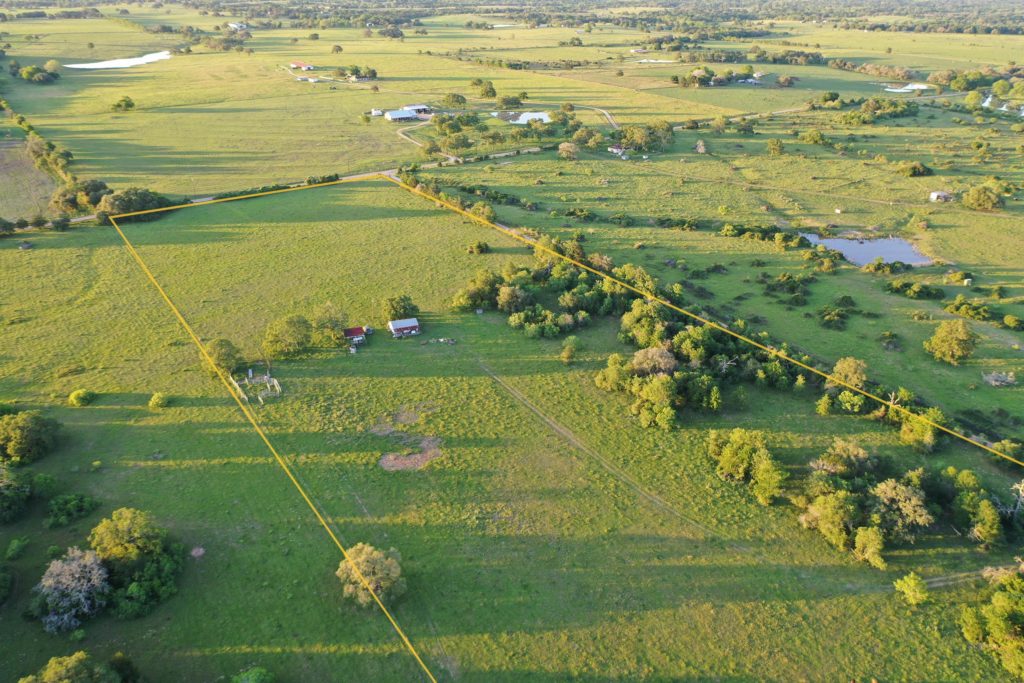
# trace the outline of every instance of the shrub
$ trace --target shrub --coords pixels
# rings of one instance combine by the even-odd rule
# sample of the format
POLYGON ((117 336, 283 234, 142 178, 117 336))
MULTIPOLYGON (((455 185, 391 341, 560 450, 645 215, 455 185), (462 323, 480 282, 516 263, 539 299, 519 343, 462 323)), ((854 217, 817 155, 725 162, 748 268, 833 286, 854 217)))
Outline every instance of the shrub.
POLYGON ((213 365, 214 374, 216 375, 218 371, 226 373, 230 375, 239 369, 244 364, 244 359, 240 351, 231 341, 221 338, 217 338, 208 343, 205 349, 206 353, 213 365))
POLYGON ((11 469, 8 465, 0 463, 0 523, 8 523, 22 515, 27 508, 31 491, 31 487, 25 476, 18 472, 11 469))
POLYGON ((81 389, 72 392, 68 398, 68 404, 74 407, 83 407, 92 403, 96 398, 96 393, 89 390, 81 389))
POLYGON ((13 577, 9 569, 4 565, 0 564, 0 606, 4 603, 10 595, 13 585, 13 577))
POLYGON ((876 527, 860 527, 856 530, 854 542, 854 556, 859 560, 866 562, 873 567, 882 570, 886 569, 887 564, 881 554, 884 548, 884 538, 882 532, 876 527))
POLYGON ((44 523, 47 528, 53 528, 67 525, 87 515, 99 506, 99 501, 89 496, 82 494, 64 494, 50 500, 48 508, 48 515, 44 523))
POLYGON ((148 402, 148 407, 155 410, 167 407, 170 403, 170 399, 166 394, 159 392, 155 392, 148 402))
POLYGON ((971 187, 962 197, 961 201, 964 206, 980 211, 991 211, 1001 207, 1004 203, 1003 197, 994 189, 986 184, 971 187))
POLYGON ((907 160, 896 163, 895 168, 899 174, 909 177, 913 177, 928 176, 933 174, 933 170, 919 161, 911 161, 907 160))
POLYGON ((275 679, 274 675, 266 669, 262 667, 251 667, 232 676, 231 683, 274 683, 275 679))
POLYGON ((3 558, 7 561, 13 561, 19 559, 30 542, 29 537, 18 537, 11 539, 3 558))
POLYGON ((927 586, 921 577, 914 572, 910 573, 894 582, 894 586, 896 590, 910 606, 915 606, 924 603, 928 598, 928 590, 927 586))
POLYGON ((352 600, 362 607, 366 607, 374 603, 374 593, 383 604, 389 604, 406 591, 406 581, 401 575, 401 555, 393 547, 385 552, 365 543, 358 543, 348 550, 347 559, 342 560, 336 573, 342 584, 344 597, 352 600), (374 587, 372 595, 367 585, 374 587))

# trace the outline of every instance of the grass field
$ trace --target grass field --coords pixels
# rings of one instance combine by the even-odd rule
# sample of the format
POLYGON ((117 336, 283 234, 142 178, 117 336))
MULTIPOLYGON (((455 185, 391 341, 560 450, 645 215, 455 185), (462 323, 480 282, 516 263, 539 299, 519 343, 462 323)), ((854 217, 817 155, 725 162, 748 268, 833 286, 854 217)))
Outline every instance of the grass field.
MULTIPOLYGON (((411 591, 394 612, 437 675, 446 680, 733 678, 740 680, 884 675, 906 679, 998 676, 989 659, 965 645, 951 625, 959 590, 939 591, 930 605, 911 613, 891 596, 890 581, 911 567, 933 578, 995 561, 938 534, 893 555, 889 573, 870 571, 798 527, 787 508, 762 509, 743 491, 717 480, 703 450, 704 431, 737 418, 692 416, 677 432, 655 433, 638 428, 617 399, 597 391, 590 379, 608 352, 620 348, 610 325, 598 324, 582 336, 586 352, 571 370, 557 362, 558 343, 526 340, 496 317, 448 314, 445 300, 477 267, 526 258, 522 248, 389 186, 368 183, 184 210, 151 224, 130 224, 125 231, 203 339, 227 335, 251 350, 268 319, 335 299, 356 321, 380 324, 375 312, 380 296, 411 291, 423 309, 427 338, 455 337, 456 346, 376 337, 356 356, 327 351, 274 367, 286 394, 257 415, 346 544, 364 540, 402 550, 411 591), (376 462, 397 443, 374 429, 390 420, 401 432, 440 439, 443 457, 419 472, 386 472, 376 462), (469 256, 463 246, 484 237, 497 249, 491 256, 469 256), (850 647, 839 652, 820 639, 825 631, 850 647)), ((90 622, 84 644, 99 654, 125 648, 152 677, 210 679, 259 662, 289 680, 412 679, 416 669, 379 614, 343 607, 331 573, 338 558, 326 535, 215 383, 109 229, 91 229, 44 237, 34 252, 0 249, 6 271, 33 278, 35 299, 3 304, 12 343, 2 377, 4 394, 46 408, 69 424, 65 447, 39 464, 74 489, 99 495, 105 507, 67 531, 40 532, 37 517, 4 529, 0 540, 29 533, 33 551, 15 565, 24 589, 41 570, 46 545, 77 542, 97 516, 125 503, 150 510, 187 544, 207 550, 201 561, 190 560, 178 595, 141 622, 90 622), (60 408, 62 396, 80 386, 102 392, 94 407, 60 408), (154 414, 143 406, 153 390, 172 394, 172 408, 154 414), (78 325, 44 310, 74 310, 78 325)), ((772 447, 788 465, 805 462, 838 432, 918 462, 887 430, 849 418, 812 419, 810 401, 773 394, 770 401, 751 397, 743 424, 768 430, 772 447)), ((3 661, 4 677, 34 669, 55 651, 76 649, 16 619, 28 592, 3 608, 0 630, 19 656, 3 661)), ((955 448, 944 457, 959 463, 972 455, 955 448)))
POLYGON ((24 132, 0 113, 0 174, 5 180, 0 186, 0 206, 4 207, 0 217, 11 219, 23 217, 29 218, 46 214, 49 200, 56 186, 50 176, 35 167, 25 147, 24 132))
MULTIPOLYGON (((696 136, 682 134, 673 151, 646 161, 611 161, 600 152, 570 165, 551 156, 529 156, 485 168, 451 168, 431 173, 462 183, 479 184, 540 203, 535 213, 501 206, 498 216, 506 223, 538 227, 566 238, 582 227, 587 235, 588 249, 611 255, 619 262, 636 261, 670 284, 688 276, 665 262, 669 258, 699 270, 718 263, 730 270, 703 283, 715 296, 704 303, 723 315, 745 319, 760 315, 774 334, 826 360, 851 355, 866 359, 877 379, 889 386, 905 385, 954 413, 972 409, 990 411, 1020 402, 1020 387, 993 389, 980 380, 982 372, 1024 370, 1020 333, 975 323, 984 340, 976 357, 960 367, 940 366, 925 353, 921 343, 932 334, 935 322, 911 320, 914 311, 926 311, 935 321, 949 318, 938 301, 913 300, 883 292, 884 278, 872 277, 848 266, 834 276, 820 276, 806 307, 787 309, 764 295, 752 279, 760 273, 800 272, 806 265, 798 253, 782 254, 772 245, 718 236, 716 231, 680 232, 652 227, 654 218, 685 216, 719 225, 726 223, 780 224, 811 229, 837 223, 835 231, 906 235, 945 263, 976 273, 979 285, 1004 287, 1007 295, 1001 300, 986 298, 1004 314, 1024 314, 1024 283, 1015 264, 1019 253, 1013 245, 1023 230, 1018 208, 997 217, 921 202, 936 178, 902 178, 882 163, 869 163, 804 146, 779 159, 768 159, 762 150, 764 136, 707 136, 711 155, 694 155, 690 149, 696 136), (850 294, 860 307, 878 316, 873 318, 854 317, 843 333, 825 329, 809 315, 842 294, 850 294), (601 221, 585 225, 547 213, 576 206, 588 206, 605 217, 624 212, 637 223, 628 228, 601 221), (887 352, 876 339, 885 330, 899 331, 903 352, 887 352), (925 216, 931 226, 924 234, 906 227, 925 216), (822 159, 828 159, 829 175, 800 180, 823 169, 822 159), (751 267, 752 260, 765 261, 765 266, 751 267)), ((980 293, 941 283, 949 265, 917 269, 915 277, 944 287, 948 299, 959 293, 976 298, 980 293)), ((869 140, 869 147, 881 143, 896 133, 883 130, 869 140)), ((768 124, 782 131, 795 123, 781 120, 768 124)), ((938 180, 944 186, 956 178, 938 180)))
MULTIPOLYGON (((604 27, 586 36, 583 48, 558 48, 556 44, 578 34, 567 28, 471 30, 461 25, 470 17, 452 16, 427 20, 428 36, 410 35, 400 43, 348 29, 324 29, 316 42, 300 29, 257 30, 248 42, 255 54, 220 53, 198 46, 193 54, 124 70, 78 71, 64 69, 60 83, 43 87, 8 81, 8 100, 48 138, 59 142, 75 154, 74 170, 79 176, 100 178, 115 186, 139 185, 176 195, 205 196, 223 191, 329 173, 354 173, 395 166, 417 151, 395 134, 396 126, 379 119, 364 126, 358 117, 371 108, 393 108, 412 101, 437 102, 447 91, 469 95, 472 106, 487 110, 494 102, 476 100, 470 79, 492 79, 499 94, 529 93, 528 109, 552 109, 567 101, 608 110, 619 123, 638 123, 661 117, 670 121, 796 108, 822 89, 836 90, 845 96, 873 94, 881 90, 872 78, 820 67, 771 67, 801 79, 793 89, 743 87, 689 90, 671 87, 667 78, 682 66, 636 63, 628 48, 642 41, 645 34, 604 27), (463 48, 467 59, 521 54, 532 58, 605 60, 607 66, 570 70, 512 71, 439 56, 455 46, 463 48), (295 58, 314 63, 325 73, 336 67, 354 64, 374 66, 382 74, 376 94, 365 84, 298 83, 284 66, 295 58), (138 106, 130 113, 111 112, 110 105, 127 94, 138 106), (332 44, 343 45, 343 54, 331 54, 332 44), (345 152, 355 145, 361 151, 357 158, 345 152)), ((126 20, 22 21, 9 23, 10 56, 26 63, 51 59, 74 63, 133 56, 176 46, 174 35, 146 33, 138 26, 193 25, 210 31, 229 17, 201 16, 190 9, 168 4, 160 9, 131 7, 126 20)), ((863 43, 861 37, 839 32, 822 49, 830 56, 857 57, 842 46, 863 43)), ((579 117, 587 125, 606 126, 605 118, 595 111, 580 110, 579 117)), ((941 54, 940 38, 921 35, 922 49, 941 54)), ((1013 42, 1012 37, 974 37, 1001 50, 1013 42)))
MULTIPOLYGON (((773 454, 791 475, 786 493, 800 493, 811 462, 840 435, 909 468, 971 467, 994 492, 1005 494, 1020 475, 977 448, 950 442, 929 456, 902 445, 892 428, 866 418, 815 415, 815 393, 727 387, 722 414, 685 409, 672 431, 641 428, 625 395, 600 391, 593 378, 611 353, 628 353, 615 318, 599 318, 577 333, 582 349, 571 366, 560 362, 561 339, 529 340, 496 312, 454 313, 449 301, 479 269, 534 261, 530 248, 380 179, 179 209, 150 222, 121 223, 125 234, 202 341, 225 336, 255 359, 268 322, 333 301, 352 323, 379 329, 357 353, 323 347, 272 367, 284 393, 252 411, 340 542, 398 548, 409 589, 392 614, 440 681, 611 681, 1000 680, 1006 675, 992 655, 967 643, 956 623, 962 604, 977 598, 981 568, 1013 563, 1017 546, 985 552, 941 522, 914 543, 887 549, 888 570, 874 570, 800 525, 788 501, 761 507, 746 488, 719 479, 707 447, 708 429, 763 429, 773 454), (422 337, 391 340, 380 311, 383 298, 408 293, 421 308, 422 337), (930 602, 910 609, 894 594, 893 581, 912 570, 933 585, 930 602), (422 469, 386 469, 381 463, 421 452, 431 457, 422 469), (466 248, 482 239, 493 251, 473 256, 466 248)), ((536 212, 495 204, 499 222, 566 239, 582 230, 585 249, 642 266, 664 283, 692 281, 708 291, 687 304, 718 320, 746 319, 828 367, 843 355, 865 359, 871 379, 910 388, 954 417, 986 420, 1020 441, 1024 386, 992 388, 980 376, 995 369, 1024 376, 1024 334, 989 323, 972 323, 982 340, 974 357, 957 367, 937 364, 921 346, 947 314, 940 300, 912 300, 883 291, 887 279, 844 265, 812 284, 806 306, 783 306, 755 278, 810 270, 800 253, 717 233, 723 224, 759 224, 858 236, 900 235, 937 261, 910 276, 1024 318, 1024 205, 1017 196, 988 213, 927 201, 932 189, 959 193, 993 175, 1024 185, 1018 134, 1009 122, 922 106, 919 116, 840 126, 830 111, 795 111, 825 90, 860 98, 880 93, 877 78, 818 66, 766 68, 800 78, 795 87, 681 89, 669 82, 688 65, 641 63, 629 51, 653 34, 598 24, 591 33, 567 27, 470 29, 466 21, 505 23, 498 15, 457 14, 423 18, 427 33, 397 41, 340 28, 253 30, 252 54, 207 50, 120 71, 64 71, 59 83, 39 87, 0 75, 2 95, 49 140, 73 152, 76 175, 193 198, 320 174, 374 171, 418 160, 418 148, 396 132, 409 124, 359 120, 363 112, 462 93, 473 111, 493 111, 470 80, 492 79, 499 95, 529 92, 523 110, 548 110, 573 101, 580 120, 607 133, 616 125, 759 113, 754 134, 679 129, 669 149, 623 161, 598 149, 569 162, 547 152, 421 171, 448 182, 482 185, 540 203, 536 212), (378 93, 367 84, 298 82, 285 66, 295 58, 315 63, 317 76, 354 63, 379 69, 378 93), (471 61, 510 58, 601 60, 601 66, 517 71, 471 61), (853 315, 843 331, 822 328, 815 312, 844 294, 870 315, 853 315), (892 165, 916 159, 935 169, 930 177, 904 177, 892 165), (700 220, 695 232, 657 228, 657 218, 700 220), (952 268, 971 271, 976 287, 943 283, 952 268), (809 144, 798 135, 818 128, 838 147, 809 144), (582 224, 558 214, 587 207, 600 218, 582 224), (902 350, 885 350, 878 336, 896 330, 902 350), (128 94, 136 111, 113 113, 109 105, 128 94), (770 138, 784 140, 784 154, 767 156, 770 138), (618 212, 635 220, 628 228, 608 220, 618 212)), ((0 239, 0 399, 44 411, 65 424, 58 448, 30 469, 55 476, 63 493, 89 493, 102 507, 67 528, 45 529, 42 502, 16 523, 0 526, 0 552, 15 538, 30 538, 26 555, 8 563, 16 578, 12 597, 0 606, 0 680, 17 680, 54 657, 85 649, 101 662, 121 649, 154 681, 222 681, 248 666, 265 666, 282 682, 422 680, 419 666, 378 609, 361 611, 344 601, 335 575, 340 552, 226 390, 202 365, 199 353, 112 227, 26 232, 33 249, 0 239), (81 543, 98 520, 123 505, 147 510, 190 551, 177 594, 141 620, 119 621, 108 615, 86 622, 82 642, 48 634, 22 615, 54 550, 81 543), (66 397, 78 388, 98 392, 95 404, 72 409, 66 397), (168 408, 147 407, 154 391, 171 396, 168 408)), ((177 47, 178 36, 141 30, 162 24, 212 27, 241 18, 160 3, 125 6, 127 18, 2 23, 9 56, 23 63, 99 61, 177 47)), ((1003 63, 1024 44, 1020 36, 865 33, 787 21, 757 45, 928 69, 1003 63)), ((10 218, 42 212, 55 185, 23 153, 22 133, 5 118, 0 124, 0 216, 10 218)), ((754 41, 720 41, 705 46, 736 50, 754 41)), ((426 141, 432 126, 410 133, 426 141)))

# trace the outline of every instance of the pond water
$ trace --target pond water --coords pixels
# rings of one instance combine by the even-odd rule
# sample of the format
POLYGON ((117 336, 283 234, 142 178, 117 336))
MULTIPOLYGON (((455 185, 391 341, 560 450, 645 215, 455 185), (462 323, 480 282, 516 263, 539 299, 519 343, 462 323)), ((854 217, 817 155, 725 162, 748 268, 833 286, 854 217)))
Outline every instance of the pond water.
POLYGON ((813 244, 822 244, 829 248, 841 252, 848 261, 859 266, 865 265, 880 257, 886 262, 899 261, 913 265, 926 265, 931 263, 931 259, 922 253, 910 242, 904 239, 895 237, 862 240, 849 238, 822 238, 812 233, 800 233, 813 244))
POLYGON ((144 55, 140 57, 132 58, 115 59, 100 62, 76 64, 65 64, 64 67, 75 69, 107 69, 126 68, 146 64, 171 58, 171 54, 168 50, 144 55))

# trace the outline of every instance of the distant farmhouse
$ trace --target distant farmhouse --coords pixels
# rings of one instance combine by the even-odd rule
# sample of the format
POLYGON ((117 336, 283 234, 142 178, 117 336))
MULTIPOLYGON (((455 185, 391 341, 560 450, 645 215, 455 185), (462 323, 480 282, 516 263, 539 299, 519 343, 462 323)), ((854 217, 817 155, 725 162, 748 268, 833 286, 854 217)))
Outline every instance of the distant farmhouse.
POLYGON ((290 62, 289 66, 293 69, 298 69, 304 71, 310 71, 314 69, 314 66, 302 61, 297 60, 290 62))
POLYGON ((230 22, 226 25, 231 29, 236 31, 247 30, 248 28, 248 24, 239 22, 238 23, 230 22))
POLYGON ((388 323, 388 328, 394 338, 400 338, 408 336, 412 336, 420 334, 420 326, 417 318, 413 318, 390 321, 388 323))

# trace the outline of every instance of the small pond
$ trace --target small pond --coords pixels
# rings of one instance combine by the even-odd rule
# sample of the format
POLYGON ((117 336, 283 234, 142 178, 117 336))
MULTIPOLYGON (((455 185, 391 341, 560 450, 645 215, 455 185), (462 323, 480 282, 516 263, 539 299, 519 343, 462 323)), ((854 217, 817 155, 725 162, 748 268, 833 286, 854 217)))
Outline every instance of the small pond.
POLYGON ((800 233, 813 244, 822 244, 829 248, 841 252, 850 263, 860 266, 865 265, 880 257, 886 262, 899 261, 918 266, 931 264, 931 259, 923 254, 910 242, 904 239, 895 237, 872 239, 840 238, 822 238, 812 233, 800 233))
POLYGON ((140 57, 132 58, 115 59, 100 62, 76 64, 65 64, 64 67, 75 69, 107 69, 126 68, 146 64, 171 58, 171 54, 168 50, 144 55, 140 57))

